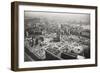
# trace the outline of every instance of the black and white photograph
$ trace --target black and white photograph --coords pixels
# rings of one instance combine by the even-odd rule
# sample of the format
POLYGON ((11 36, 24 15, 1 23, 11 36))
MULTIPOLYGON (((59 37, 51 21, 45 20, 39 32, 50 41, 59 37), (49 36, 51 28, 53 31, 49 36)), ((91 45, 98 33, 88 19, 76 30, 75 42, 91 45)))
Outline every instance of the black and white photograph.
POLYGON ((24 61, 42 61, 59 60, 65 60, 76 59, 78 60, 83 59, 87 59, 91 58, 90 55, 91 52, 89 51, 91 50, 90 47, 90 14, 86 13, 76 13, 58 12, 47 12, 29 11, 24 11, 24 61))
POLYGON ((22 2, 16 2, 12 3, 12 25, 11 29, 12 33, 12 41, 11 60, 12 70, 17 71, 34 70, 53 69, 65 68, 84 67, 88 67, 97 66, 97 7, 95 6, 89 6, 77 5, 57 4, 42 3, 22 2))

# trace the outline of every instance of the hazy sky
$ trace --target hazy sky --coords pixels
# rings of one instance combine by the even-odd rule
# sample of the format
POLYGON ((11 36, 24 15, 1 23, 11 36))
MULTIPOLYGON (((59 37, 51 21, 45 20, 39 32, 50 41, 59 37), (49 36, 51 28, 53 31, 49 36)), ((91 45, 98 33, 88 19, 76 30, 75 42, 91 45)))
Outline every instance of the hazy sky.
POLYGON ((90 21, 90 14, 74 13, 65 13, 51 12, 36 12, 32 11, 34 12, 30 11, 25 11, 24 15, 25 13, 25 19, 29 19, 37 17, 40 17, 52 20, 61 21, 73 21, 80 22, 80 21, 89 23, 90 21))

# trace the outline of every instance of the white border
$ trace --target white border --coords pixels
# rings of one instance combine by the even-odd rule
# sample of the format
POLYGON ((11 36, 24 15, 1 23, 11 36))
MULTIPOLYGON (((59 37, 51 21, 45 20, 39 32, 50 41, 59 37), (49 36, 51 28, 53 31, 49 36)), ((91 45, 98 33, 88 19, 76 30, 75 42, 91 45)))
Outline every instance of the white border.
POLYGON ((21 5, 19 7, 19 53, 18 58, 19 56, 19 62, 18 60, 19 64, 19 68, 28 68, 29 66, 29 68, 33 67, 31 68, 40 67, 44 67, 53 66, 57 66, 72 65, 76 65, 91 64, 95 64, 95 10, 93 9, 86 9, 72 8, 66 8, 54 7, 50 7, 36 6, 29 6, 25 5, 27 6, 21 5), (66 12, 81 13, 87 13, 91 14, 91 18, 90 16, 91 20, 91 28, 90 28, 92 33, 91 34, 91 59, 76 60, 66 60, 52 61, 36 61, 28 62, 24 62, 24 10, 37 11, 47 11, 62 12, 66 12))

